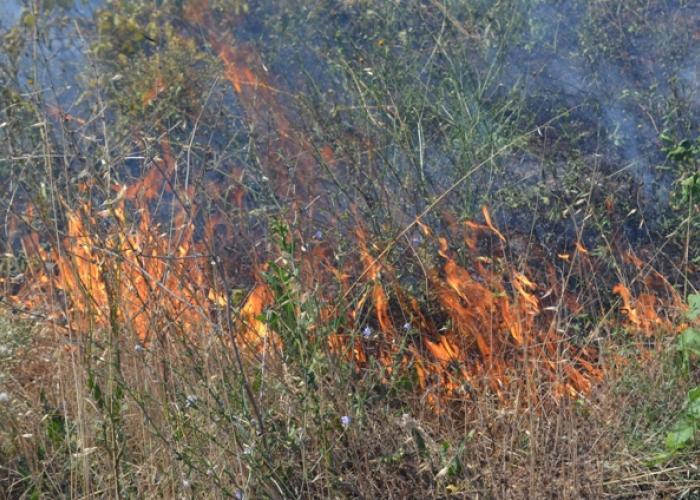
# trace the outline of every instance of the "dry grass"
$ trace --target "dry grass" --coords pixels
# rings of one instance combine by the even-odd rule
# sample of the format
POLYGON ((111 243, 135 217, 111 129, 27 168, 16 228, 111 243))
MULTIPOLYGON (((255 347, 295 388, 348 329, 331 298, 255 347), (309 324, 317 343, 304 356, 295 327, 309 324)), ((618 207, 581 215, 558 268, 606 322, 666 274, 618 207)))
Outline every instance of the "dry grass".
MULTIPOLYGON (((607 14, 586 28, 591 47, 569 27, 515 1, 471 6, 457 2, 347 2, 290 2, 286 9, 262 1, 257 14, 271 36, 264 49, 223 34, 237 31, 247 4, 236 0, 151 3, 134 1, 110 3, 110 8, 73 24, 33 7, 8 34, 8 57, 0 60, 3 82, 1 175, 11 179, 0 190, 3 218, 0 329, 0 498, 643 498, 700 496, 697 446, 664 461, 654 460, 698 372, 679 370, 674 359, 680 287, 690 293, 697 282, 691 253, 698 206, 689 198, 681 215, 669 209, 654 222, 606 137, 618 134, 616 119, 596 114, 600 104, 585 86, 570 101, 568 76, 561 96, 547 83, 533 95, 510 82, 520 41, 539 46, 555 24, 582 55, 554 46, 540 56, 565 73, 569 68, 561 58, 592 57, 608 68, 608 44, 598 34, 626 37, 616 20, 664 18, 636 4, 630 12, 609 1, 579 5, 578 15, 607 14), (59 109, 63 90, 44 59, 61 33, 85 53, 72 104, 59 109), (284 71, 299 62, 308 75, 282 83, 284 71), (326 32, 307 46, 308 25, 314 18, 326 32)), ((676 115, 679 139, 692 129, 692 95, 677 97, 673 102, 631 103, 660 123, 676 115)), ((694 158, 666 168, 695 169, 694 158)))
POLYGON ((198 347, 174 340, 142 351, 124 338, 110 348, 120 351, 118 374, 108 361, 111 349, 99 342, 71 345, 51 335, 44 326, 22 327, 32 330, 32 336, 17 340, 3 367, 3 386, 11 399, 0 406, 4 431, 0 449, 2 468, 0 483, 7 498, 33 497, 152 496, 222 498, 244 492, 247 497, 340 497, 435 498, 455 496, 513 498, 687 497, 700 489, 696 450, 667 464, 649 465, 690 384, 673 372, 671 338, 662 339, 641 361, 610 339, 604 343, 609 375, 585 398, 528 406, 518 400, 519 383, 506 393, 509 403, 485 393, 462 401, 444 401, 437 410, 413 389, 387 384, 379 366, 358 372, 339 359, 315 357, 312 370, 269 356, 264 368, 253 358, 246 359, 245 369, 265 425, 262 434, 242 384, 243 380, 227 343, 213 337, 198 347), (343 425, 342 416, 352 417, 348 425, 343 425), (626 365, 613 366, 612 358, 626 365))

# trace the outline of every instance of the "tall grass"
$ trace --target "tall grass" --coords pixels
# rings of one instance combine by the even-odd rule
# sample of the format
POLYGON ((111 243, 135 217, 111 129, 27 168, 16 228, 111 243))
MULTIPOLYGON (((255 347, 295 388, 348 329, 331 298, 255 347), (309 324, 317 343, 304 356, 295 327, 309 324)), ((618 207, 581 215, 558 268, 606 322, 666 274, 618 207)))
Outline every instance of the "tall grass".
MULTIPOLYGON (((114 332, 96 330, 73 341, 51 335, 50 327, 12 322, 3 324, 3 391, 7 396, 0 405, 4 431, 0 446, 3 488, 6 496, 209 497, 351 497, 377 495, 394 498, 453 495, 515 497, 633 495, 682 495, 698 489, 698 478, 690 465, 697 452, 651 469, 649 464, 680 407, 689 383, 676 372, 671 337, 657 336, 656 346, 634 354, 626 353, 631 340, 620 337, 599 341, 607 376, 589 396, 525 406, 520 382, 504 388, 507 401, 486 393, 429 406, 413 381, 394 366, 394 375, 386 374, 389 367, 371 362, 361 369, 345 356, 328 352, 328 337, 335 332, 335 325, 323 325, 317 303, 300 296, 292 273, 277 273, 276 296, 265 321, 283 337, 283 349, 270 346, 258 355, 245 351, 240 365, 231 344, 239 341, 211 324, 144 346, 117 325, 114 332)), ((548 384, 546 375, 531 370, 529 384, 548 384)))
MULTIPOLYGON (((215 33, 235 22, 250 67, 269 77, 264 110, 232 93, 206 25, 187 18, 178 2, 116 2, 67 24, 63 12, 28 4, 20 24, 8 31, 2 56, 0 202, 4 216, 0 345, 0 490, 8 498, 151 498, 539 497, 666 496, 689 497, 700 491, 696 447, 652 464, 698 370, 678 371, 673 333, 678 321, 670 290, 679 282, 689 294, 697 284, 691 253, 698 210, 692 199, 657 225, 632 195, 635 181, 605 138, 614 125, 594 126, 600 106, 554 86, 533 89, 539 80, 514 78, 514 56, 544 40, 557 55, 547 7, 538 2, 320 2, 258 3, 212 1, 215 33), (605 377, 588 393, 569 398, 531 397, 556 393, 546 358, 531 358, 527 348, 498 395, 484 374, 446 397, 439 379, 421 389, 416 368, 404 355, 420 336, 451 327, 428 282, 441 262, 437 245, 414 227, 418 213, 465 269, 476 264, 456 228, 487 202, 508 241, 500 252, 489 240, 481 243, 479 256, 533 275, 552 304, 550 329, 563 335, 554 362, 565 362, 570 348, 595 347, 605 377), (113 235, 138 228, 139 212, 117 217, 119 185, 130 186, 154 172, 163 176, 150 201, 138 207, 153 214, 152 232, 165 240, 164 273, 152 280, 147 338, 126 318, 134 303, 123 284, 133 262, 113 235), (161 297, 176 269, 183 223, 193 223, 201 255, 191 261, 221 293, 222 301, 196 321, 174 312, 161 297), (100 267, 106 302, 98 305, 93 284, 83 283, 71 294, 56 288, 56 269, 38 256, 53 251, 70 261, 76 239, 68 231, 70 215, 79 214, 94 243, 91 255, 115 265, 100 267), (367 297, 373 284, 352 263, 358 256, 357 227, 367 229, 369 247, 385 266, 376 279, 387 291, 392 321, 406 326, 390 351, 367 297), (619 314, 621 303, 610 290, 618 281, 637 294, 656 293, 662 321, 646 337, 619 314), (84 66, 69 83, 49 65, 51 42, 65 35, 83 56, 84 66), (331 262, 337 271, 353 270, 354 293, 345 293, 341 280, 314 281, 321 266, 308 268, 312 257, 331 262), (250 291, 262 281, 271 291, 270 305, 250 316, 244 310, 250 291), (407 294, 436 326, 436 331, 420 332, 400 302, 407 294), (361 342, 369 353, 395 352, 394 357, 359 360, 351 348, 361 342), (314 182, 318 195, 289 201, 302 182, 314 182), (316 178, 295 178, 307 156, 314 159, 316 178), (630 247, 642 255, 641 269, 623 257, 630 247), (163 174, 166 142, 177 167, 163 174), (281 115, 294 127, 287 136, 274 128, 281 115), (32 306, 10 300, 23 289, 32 306), (274 333, 251 342, 256 327, 274 333), (564 313, 567 296, 582 307, 564 313), (303 149, 289 144, 289 137, 302 137, 303 149), (207 221, 219 220, 211 234, 203 230, 207 221), (75 303, 94 304, 77 313, 75 303)), ((572 9, 586 19, 580 54, 605 67, 606 48, 585 38, 598 32, 614 38, 617 17, 644 19, 633 26, 653 31, 643 4, 614 10, 608 1, 572 9)), ((691 131, 693 96, 676 91, 675 100, 635 94, 644 114, 661 115, 683 135, 691 131)), ((684 176, 696 163, 682 164, 684 176)))

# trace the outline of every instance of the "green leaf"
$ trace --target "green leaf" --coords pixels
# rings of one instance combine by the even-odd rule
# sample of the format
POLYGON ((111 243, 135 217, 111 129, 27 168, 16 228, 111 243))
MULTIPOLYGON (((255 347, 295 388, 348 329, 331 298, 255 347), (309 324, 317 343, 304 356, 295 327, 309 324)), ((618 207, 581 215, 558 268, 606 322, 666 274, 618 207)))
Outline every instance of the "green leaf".
POLYGON ((700 294, 693 294, 688 296, 688 300, 689 308, 688 312, 686 313, 686 317, 692 321, 696 320, 700 315, 700 294))
POLYGON ((693 354, 700 357, 700 330, 693 328, 687 328, 680 334, 678 341, 678 350, 685 354, 693 354))
POLYGON ((688 396, 688 402, 685 414, 692 419, 693 419, 696 425, 700 422, 700 385, 699 385, 689 391, 688 396))
POLYGON ((668 461, 674 457, 674 453, 666 451, 655 455, 646 461, 646 464, 651 467, 653 467, 668 461))
POLYGON ((66 435, 66 430, 64 420, 60 415, 54 414, 49 417, 47 428, 47 432, 48 438, 52 441, 55 446, 59 446, 64 440, 66 435))
POLYGON ((691 419, 683 418, 676 423, 671 431, 666 435, 666 447, 669 452, 677 451, 686 447, 693 441, 695 433, 696 427, 691 419))
POLYGON ((688 394, 688 398, 689 402, 691 402, 700 401, 700 385, 699 385, 694 388, 690 390, 688 394))
POLYGON ((98 384, 95 380, 92 374, 89 374, 87 382, 87 385, 99 409, 104 409, 105 405, 103 397, 102 392, 98 384))
POLYGON ((454 478, 462 474, 463 468, 460 457, 461 457, 464 451, 464 442, 462 442, 458 448, 450 463, 448 467, 448 478, 454 478))

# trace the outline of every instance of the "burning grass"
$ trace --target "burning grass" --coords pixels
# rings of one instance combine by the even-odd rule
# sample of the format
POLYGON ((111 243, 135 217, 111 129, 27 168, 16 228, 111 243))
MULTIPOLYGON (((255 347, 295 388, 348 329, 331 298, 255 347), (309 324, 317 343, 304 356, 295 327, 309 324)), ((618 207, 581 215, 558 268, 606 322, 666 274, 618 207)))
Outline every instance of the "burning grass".
MULTIPOLYGON (((421 222, 424 238, 418 248, 409 243, 410 251, 423 253, 421 262, 427 284, 422 298, 403 288, 392 265, 373 255, 365 230, 357 229, 358 259, 347 258, 342 269, 318 252, 295 252, 294 234, 287 231, 267 258, 287 280, 295 279, 295 293, 300 296, 330 287, 331 293, 322 293, 316 298, 325 304, 324 321, 340 325, 331 343, 337 353, 351 352, 360 369, 373 356, 391 373, 396 361, 417 375, 418 389, 434 391, 447 399, 466 397, 467 389, 484 385, 500 396, 511 379, 527 383, 527 373, 533 369, 545 375, 552 387, 546 390, 554 399, 589 394, 593 381, 602 379, 594 347, 577 346, 557 331, 554 314, 562 304, 543 310, 540 296, 555 293, 537 284, 505 260, 504 245, 507 239, 496 229, 484 207, 485 225, 466 220, 461 231, 469 254, 469 269, 459 264, 445 237, 434 237, 431 230, 421 222), (485 238, 497 246, 490 256, 480 255, 477 242, 485 238), (376 334, 355 338, 356 327, 375 328, 376 334), (437 255, 429 254, 437 246, 437 255)), ((219 257, 211 252, 214 218, 210 218, 199 242, 195 237, 196 203, 188 214, 180 200, 193 198, 193 192, 172 193, 175 208, 170 229, 164 229, 150 212, 149 203, 170 183, 167 175, 174 170, 168 144, 164 144, 163 158, 140 183, 130 186, 115 186, 116 197, 95 210, 89 205, 66 212, 66 235, 53 251, 44 251, 35 232, 24 237, 24 246, 33 264, 27 271, 27 284, 10 299, 24 310, 44 310, 48 317, 65 325, 65 331, 79 337, 109 330, 147 346, 156 340, 182 336, 188 338, 196 331, 229 328, 232 314, 246 346, 260 346, 270 336, 270 346, 280 346, 279 335, 262 318, 267 307, 280 307, 289 297, 288 283, 282 283, 276 293, 268 281, 275 276, 266 265, 257 271, 259 283, 235 312, 231 307, 227 277, 219 272, 219 257), (136 220, 127 220, 126 212, 137 214, 136 220)), ((659 321, 651 295, 640 298, 636 307, 631 307, 629 292, 619 285, 631 323, 643 327, 637 311, 659 321)), ((288 321, 299 322, 297 305, 290 310, 288 321)), ((532 404, 541 394, 529 393, 524 399, 532 404)))
MULTIPOLYGON (((601 378, 593 349, 576 347, 558 333, 550 312, 542 311, 536 283, 504 259, 505 236, 493 225, 488 209, 483 208, 484 224, 464 220, 461 235, 472 270, 457 263, 446 238, 435 235, 420 219, 426 264, 421 262, 427 285, 423 293, 428 303, 402 289, 392 266, 370 252, 368 237, 359 220, 356 229, 359 256, 350 257, 343 270, 323 259, 290 255, 286 258, 307 261, 306 276, 298 276, 308 291, 325 288, 329 274, 316 272, 320 266, 330 267, 331 276, 343 275, 358 278, 347 290, 340 286, 343 301, 322 297, 331 306, 325 320, 353 325, 364 307, 371 309, 378 334, 375 345, 363 345, 340 331, 333 342, 349 344, 357 362, 365 363, 370 349, 390 372, 396 359, 416 373, 420 390, 429 386, 448 397, 465 395, 465 387, 486 385, 499 395, 510 379, 523 381, 533 362, 549 373, 554 399, 588 393, 593 380, 601 378), (477 242, 485 235, 493 237, 498 244, 490 256, 478 253, 477 242), (394 316, 401 316, 410 327, 401 332, 394 324, 394 316), (430 253, 436 245, 442 264, 430 253), (367 287, 367 292, 356 294, 359 283, 367 287), (440 326, 431 316, 444 318, 440 326), (386 288, 393 292, 390 301, 386 288)), ((66 213, 66 235, 50 256, 41 251, 28 287, 14 299, 31 310, 57 291, 63 296, 68 330, 76 332, 97 329, 124 330, 144 344, 150 342, 156 331, 158 336, 179 335, 199 328, 202 322, 212 321, 218 308, 231 315, 225 275, 217 278, 216 257, 212 250, 213 223, 210 213, 204 232, 210 238, 197 243, 193 237, 200 207, 187 205, 194 197, 193 189, 174 188, 175 161, 168 142, 162 142, 162 159, 157 159, 143 178, 130 186, 114 185, 115 198, 103 201, 100 211, 88 204, 66 213), (148 203, 165 193, 172 199, 171 227, 164 233, 148 203), (107 232, 98 230, 98 218, 108 226, 107 232), (126 213, 136 214, 135 220, 127 220, 126 213)), ((239 97, 248 119, 255 126, 272 125, 279 136, 263 161, 268 175, 276 180, 275 192, 284 198, 293 197, 292 206, 309 205, 313 192, 314 147, 289 122, 269 83, 252 68, 255 61, 251 50, 231 45, 217 35, 206 1, 186 10, 185 18, 205 29, 224 66, 224 74, 239 97), (286 177, 280 158, 296 157, 296 177, 286 177)), ((257 317, 278 298, 263 285, 254 288, 241 310, 247 336, 280 334, 264 326, 257 317)), ((37 234, 30 234, 24 246, 40 248, 37 234)), ((248 338, 246 343, 259 345, 263 340, 248 338)), ((54 305, 59 298, 53 295, 47 300, 54 305)), ((531 393, 524 399, 535 400, 539 395, 531 393)), ((273 251, 268 260, 279 258, 273 251)))
MULTIPOLYGON (((523 497, 684 494, 698 489, 697 471, 683 457, 673 456, 652 470, 647 462, 693 383, 694 370, 679 377, 673 365, 673 345, 685 304, 654 258, 638 258, 616 228, 606 233, 593 198, 598 186, 567 208, 576 231, 557 248, 545 248, 530 234, 502 227, 486 205, 470 216, 453 214, 464 201, 459 189, 483 166, 542 132, 539 126, 512 139, 502 127, 485 155, 470 150, 478 136, 467 137, 459 160, 479 158, 480 164, 443 189, 427 180, 423 122, 417 120, 417 156, 388 161, 389 152, 413 143, 396 101, 379 107, 364 100, 378 95, 348 67, 347 74, 360 95, 368 129, 323 139, 325 132, 302 126, 308 116, 289 104, 297 98, 276 81, 253 45, 227 35, 226 21, 238 22, 246 7, 221 20, 206 0, 186 2, 179 21, 185 24, 163 55, 184 53, 221 69, 204 100, 208 101, 220 81, 227 86, 219 103, 234 98, 248 132, 245 161, 219 161, 209 146, 220 137, 198 135, 202 117, 219 117, 197 101, 147 124, 133 124, 117 138, 127 144, 124 158, 140 158, 145 169, 129 181, 110 165, 98 175, 86 167, 73 188, 67 173, 63 191, 50 175, 50 189, 27 190, 6 219, 7 248, 24 256, 22 274, 9 265, 1 279, 4 306, 17 317, 2 328, 0 416, 11 432, 0 441, 0 485, 8 496, 317 497, 425 497, 470 496, 523 497), (382 177, 382 162, 405 169, 406 176, 382 177), (392 123, 399 128, 389 145, 382 145, 382 127, 392 123), (403 201, 414 187, 421 195, 413 207, 403 201), (593 224, 599 224, 598 245, 589 251, 593 224), (144 156, 131 153, 137 143, 144 156)), ((163 96, 196 95, 205 73, 192 83, 167 64, 139 82, 153 85, 124 102, 151 117, 163 96), (181 76, 166 82, 165 73, 181 76)), ((110 123, 107 114, 91 117, 50 105, 42 128, 57 122, 66 136, 81 136, 92 152, 92 122, 110 123)), ((149 17, 140 11, 124 25, 117 12, 103 17, 136 34, 145 23, 144 61, 154 61, 155 20, 164 21, 173 11, 165 8, 149 17)), ((458 18, 445 18, 460 36, 471 36, 458 18)), ((101 166, 112 157, 105 125, 101 166)), ((462 137, 453 115, 443 102, 454 137, 462 137)), ((606 196, 605 212, 616 209, 606 196)), ((687 249, 683 269, 691 269, 687 249)), ((226 2, 211 3, 226 12, 226 2)))
MULTIPOLYGON (((462 221, 443 236, 419 221, 422 236, 389 253, 361 226, 355 230, 356 251, 338 262, 323 240, 298 242, 299 233, 282 221, 272 228, 274 237, 244 299, 234 301, 226 269, 212 252, 214 215, 197 237, 194 220, 203 220, 195 193, 173 191, 171 155, 167 141, 153 171, 136 185, 114 187, 116 197, 94 210, 89 204, 66 212, 66 234, 53 250, 44 250, 37 233, 24 236, 24 247, 30 255, 25 284, 10 298, 18 309, 43 312, 51 322, 39 324, 25 354, 43 361, 12 369, 15 390, 30 391, 29 383, 56 390, 26 395, 11 407, 31 415, 39 411, 48 423, 23 424, 12 416, 15 439, 7 449, 25 455, 37 442, 51 450, 48 457, 21 465, 25 479, 44 491, 66 491, 42 482, 62 474, 73 495, 98 493, 152 495, 200 494, 213 488, 222 495, 248 494, 273 496, 365 495, 378 490, 405 497, 416 487, 431 495, 488 493, 506 497, 567 491, 572 495, 643 490, 652 476, 622 459, 629 416, 615 407, 637 390, 615 395, 621 374, 616 364, 636 359, 609 352, 614 343, 567 337, 567 324, 583 307, 562 283, 537 283, 556 272, 534 272, 524 263, 507 260, 508 238, 494 225, 485 207, 482 222, 462 221), (171 193, 173 221, 166 230, 150 212, 154 198, 171 193), (423 270, 421 295, 407 284, 394 263, 414 261, 423 270), (627 471, 610 472, 610 463, 627 471)), ((656 338, 654 352, 641 347, 648 361, 667 356, 668 343, 658 332, 675 329, 658 308, 668 311, 668 286, 649 277, 646 295, 634 296, 625 285, 616 285, 624 315, 616 325, 641 339, 656 338)), ((670 492, 689 488, 671 467, 658 471, 670 492)), ((566 262, 593 261, 580 242, 566 262)), ((664 375, 656 361, 649 366, 650 385, 664 375)))
MULTIPOLYGON (((421 332, 423 318, 413 317, 410 326, 382 331, 377 315, 361 321, 363 308, 371 311, 393 301, 394 289, 368 284, 353 324, 330 316, 324 301, 310 298, 291 273, 275 271, 274 266, 266 271, 282 278, 257 286, 241 308, 233 341, 212 320, 202 321, 178 333, 174 329, 141 344, 123 322, 114 336, 95 320, 92 332, 62 340, 45 323, 32 326, 33 335, 15 338, 4 369, 8 399, 0 409, 10 432, 2 442, 3 480, 9 494, 30 490, 73 495, 105 494, 235 496, 239 490, 251 496, 364 496, 376 491, 398 497, 421 495, 487 495, 519 497, 571 495, 682 494, 699 486, 681 462, 650 470, 643 460, 657 445, 658 430, 669 426, 686 386, 674 374, 671 336, 661 337, 640 356, 624 351, 627 342, 599 341, 598 367, 605 375, 586 396, 560 397, 556 390, 569 375, 563 367, 557 380, 543 347, 526 351, 509 346, 514 361, 497 372, 489 368, 475 339, 463 350, 452 347, 454 333, 431 335, 421 332), (459 366, 461 352, 472 352, 474 364, 459 366), (532 393, 555 393, 557 398, 533 398, 532 393), (240 345, 244 363, 237 362, 235 345, 240 345), (257 343, 243 342, 248 335, 256 335, 257 343), (361 328, 368 320, 374 327, 361 328)), ((166 319, 173 312, 165 300, 149 310, 166 319)), ((396 313, 387 308, 386 325, 396 313)), ((116 308, 129 311, 127 301, 116 308)), ((492 360, 503 346, 492 349, 492 360)))

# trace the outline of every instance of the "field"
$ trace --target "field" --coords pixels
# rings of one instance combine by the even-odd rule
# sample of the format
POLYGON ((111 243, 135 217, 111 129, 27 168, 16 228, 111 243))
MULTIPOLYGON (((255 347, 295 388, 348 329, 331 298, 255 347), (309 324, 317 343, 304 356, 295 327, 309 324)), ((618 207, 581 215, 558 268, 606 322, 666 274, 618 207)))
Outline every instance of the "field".
POLYGON ((10 0, 0 8, 0 435, 0 498, 698 498, 700 494, 700 251, 700 6, 687 1, 479 0, 284 0, 10 0))

